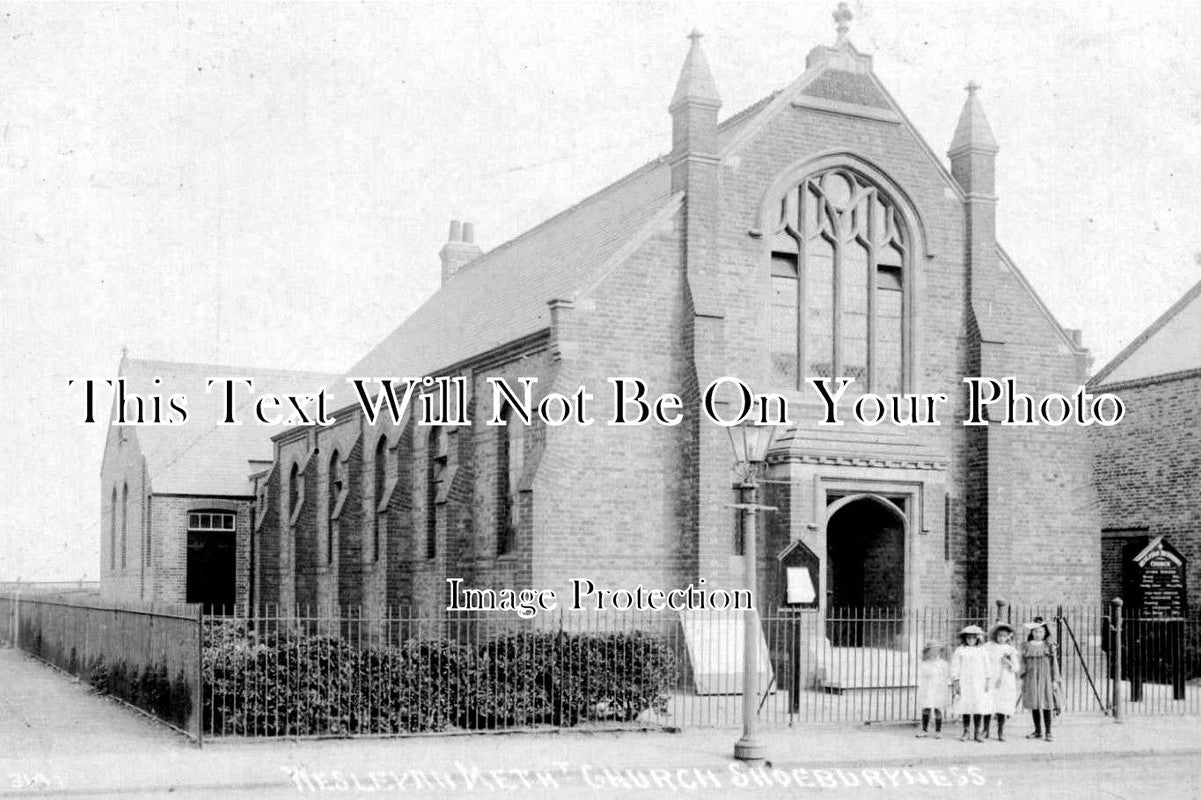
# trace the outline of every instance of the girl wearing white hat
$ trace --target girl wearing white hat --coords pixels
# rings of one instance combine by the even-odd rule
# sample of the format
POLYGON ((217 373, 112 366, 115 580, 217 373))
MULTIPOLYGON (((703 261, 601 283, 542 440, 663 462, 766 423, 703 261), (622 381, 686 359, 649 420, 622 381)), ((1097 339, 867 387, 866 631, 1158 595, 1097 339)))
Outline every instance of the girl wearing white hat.
POLYGON ((984 632, 979 626, 969 625, 960 632, 961 645, 954 651, 951 662, 952 689, 955 696, 954 711, 962 717, 962 727, 961 741, 969 741, 969 721, 972 725, 971 741, 982 742, 980 729, 983 717, 993 713, 993 705, 990 690, 990 667, 988 655, 981 645, 984 639, 984 632))
MULTIPOLYGON (((1018 702, 1018 676, 1021 664, 1020 656, 1012 643, 1014 629, 1007 623, 998 621, 989 632, 989 640, 983 646, 989 657, 992 686, 993 717, 996 721, 997 741, 1004 741, 1004 727, 1006 719, 1015 712, 1018 702)), ((989 720, 986 716, 984 724, 984 737, 989 738, 989 720)))

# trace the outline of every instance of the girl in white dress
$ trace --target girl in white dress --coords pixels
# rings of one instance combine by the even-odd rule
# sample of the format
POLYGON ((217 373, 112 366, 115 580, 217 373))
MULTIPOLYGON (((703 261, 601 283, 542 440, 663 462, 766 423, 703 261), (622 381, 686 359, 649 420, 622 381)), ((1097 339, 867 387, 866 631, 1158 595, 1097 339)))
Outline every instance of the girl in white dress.
MULTIPOLYGON (((1004 727, 1007 717, 1014 713, 1018 700, 1018 677, 1021 667, 1021 658, 1012 643, 1013 637, 1013 628, 1007 623, 999 622, 989 631, 989 641, 983 646, 988 655, 993 683, 991 694, 993 708, 992 715, 996 720, 997 741, 1004 741, 1004 727)), ((989 738, 989 717, 984 718, 984 738, 989 738)))
POLYGON ((972 725, 972 741, 981 742, 981 724, 984 717, 993 713, 991 690, 992 682, 988 654, 983 648, 984 632, 979 626, 969 625, 960 632, 961 645, 955 649, 950 663, 953 692, 955 696, 954 713, 959 714, 962 720, 961 741, 969 741, 969 721, 972 725))
POLYGON ((951 683, 950 666, 944 657, 942 645, 935 643, 927 643, 922 651, 922 661, 919 667, 917 689, 917 705, 921 709, 922 729, 917 738, 926 738, 929 734, 929 723, 932 715, 934 719, 935 728, 934 737, 940 739, 944 710, 950 705, 951 697, 950 689, 951 683))

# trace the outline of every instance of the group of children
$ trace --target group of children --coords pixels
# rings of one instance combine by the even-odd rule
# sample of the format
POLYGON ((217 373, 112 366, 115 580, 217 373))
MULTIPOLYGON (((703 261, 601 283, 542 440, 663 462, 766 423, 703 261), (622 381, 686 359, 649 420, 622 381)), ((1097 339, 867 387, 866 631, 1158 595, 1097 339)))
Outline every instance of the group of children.
POLYGON ((930 643, 924 647, 918 678, 918 705, 922 710, 922 728, 919 738, 928 736, 931 716, 934 720, 934 735, 940 738, 944 709, 962 718, 961 741, 981 741, 990 738, 990 722, 996 718, 996 739, 1004 742, 1005 722, 1021 705, 1031 711, 1035 730, 1025 738, 1052 741, 1051 717, 1058 711, 1057 696, 1060 683, 1059 667, 1049 628, 1040 616, 1023 626, 1028 636, 1019 648, 1013 645, 1014 629, 1008 623, 998 622, 987 635, 979 626, 969 625, 959 633, 960 644, 953 653, 949 664, 944 657, 942 645, 930 643))

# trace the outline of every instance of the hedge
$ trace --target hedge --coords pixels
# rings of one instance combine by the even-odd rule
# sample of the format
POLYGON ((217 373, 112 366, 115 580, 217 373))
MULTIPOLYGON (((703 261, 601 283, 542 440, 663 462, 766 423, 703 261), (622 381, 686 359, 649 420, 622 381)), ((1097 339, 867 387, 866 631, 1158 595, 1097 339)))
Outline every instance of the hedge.
POLYGON ((544 724, 567 726, 599 720, 633 720, 646 710, 665 711, 668 697, 678 678, 674 652, 665 640, 642 632, 593 634, 512 632, 479 644, 410 639, 398 645, 358 647, 338 637, 272 633, 258 636, 240 624, 217 623, 208 625, 203 656, 205 729, 210 735, 295 736, 403 733, 455 729, 475 730, 544 724))

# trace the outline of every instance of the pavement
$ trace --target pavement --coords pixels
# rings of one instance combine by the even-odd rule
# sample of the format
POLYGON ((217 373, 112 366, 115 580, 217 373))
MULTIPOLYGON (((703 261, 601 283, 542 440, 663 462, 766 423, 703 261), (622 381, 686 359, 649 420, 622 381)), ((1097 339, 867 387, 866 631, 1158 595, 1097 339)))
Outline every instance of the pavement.
POLYGON ((1155 758, 1177 770, 1190 788, 1186 794, 1161 793, 1157 796, 1200 796, 1201 718, 1186 716, 1133 717, 1119 724, 1104 716, 1058 718, 1054 742, 1024 739, 1031 726, 1028 717, 1011 721, 1006 742, 959 743, 954 725, 943 739, 917 739, 913 725, 814 725, 767 729, 762 736, 768 763, 753 771, 731 758, 737 729, 590 733, 572 732, 437 735, 343 740, 213 740, 201 748, 181 735, 19 651, 0 648, 0 796, 77 797, 207 797, 238 793, 256 797, 388 792, 434 797, 484 793, 525 797, 594 796, 665 796, 688 792, 716 796, 788 787, 817 791, 828 797, 853 796, 867 787, 907 797, 906 790, 988 798, 1005 795, 967 792, 996 782, 989 772, 1020 777, 1041 764, 1063 779, 1072 761, 1088 774, 1139 758, 1155 758))

